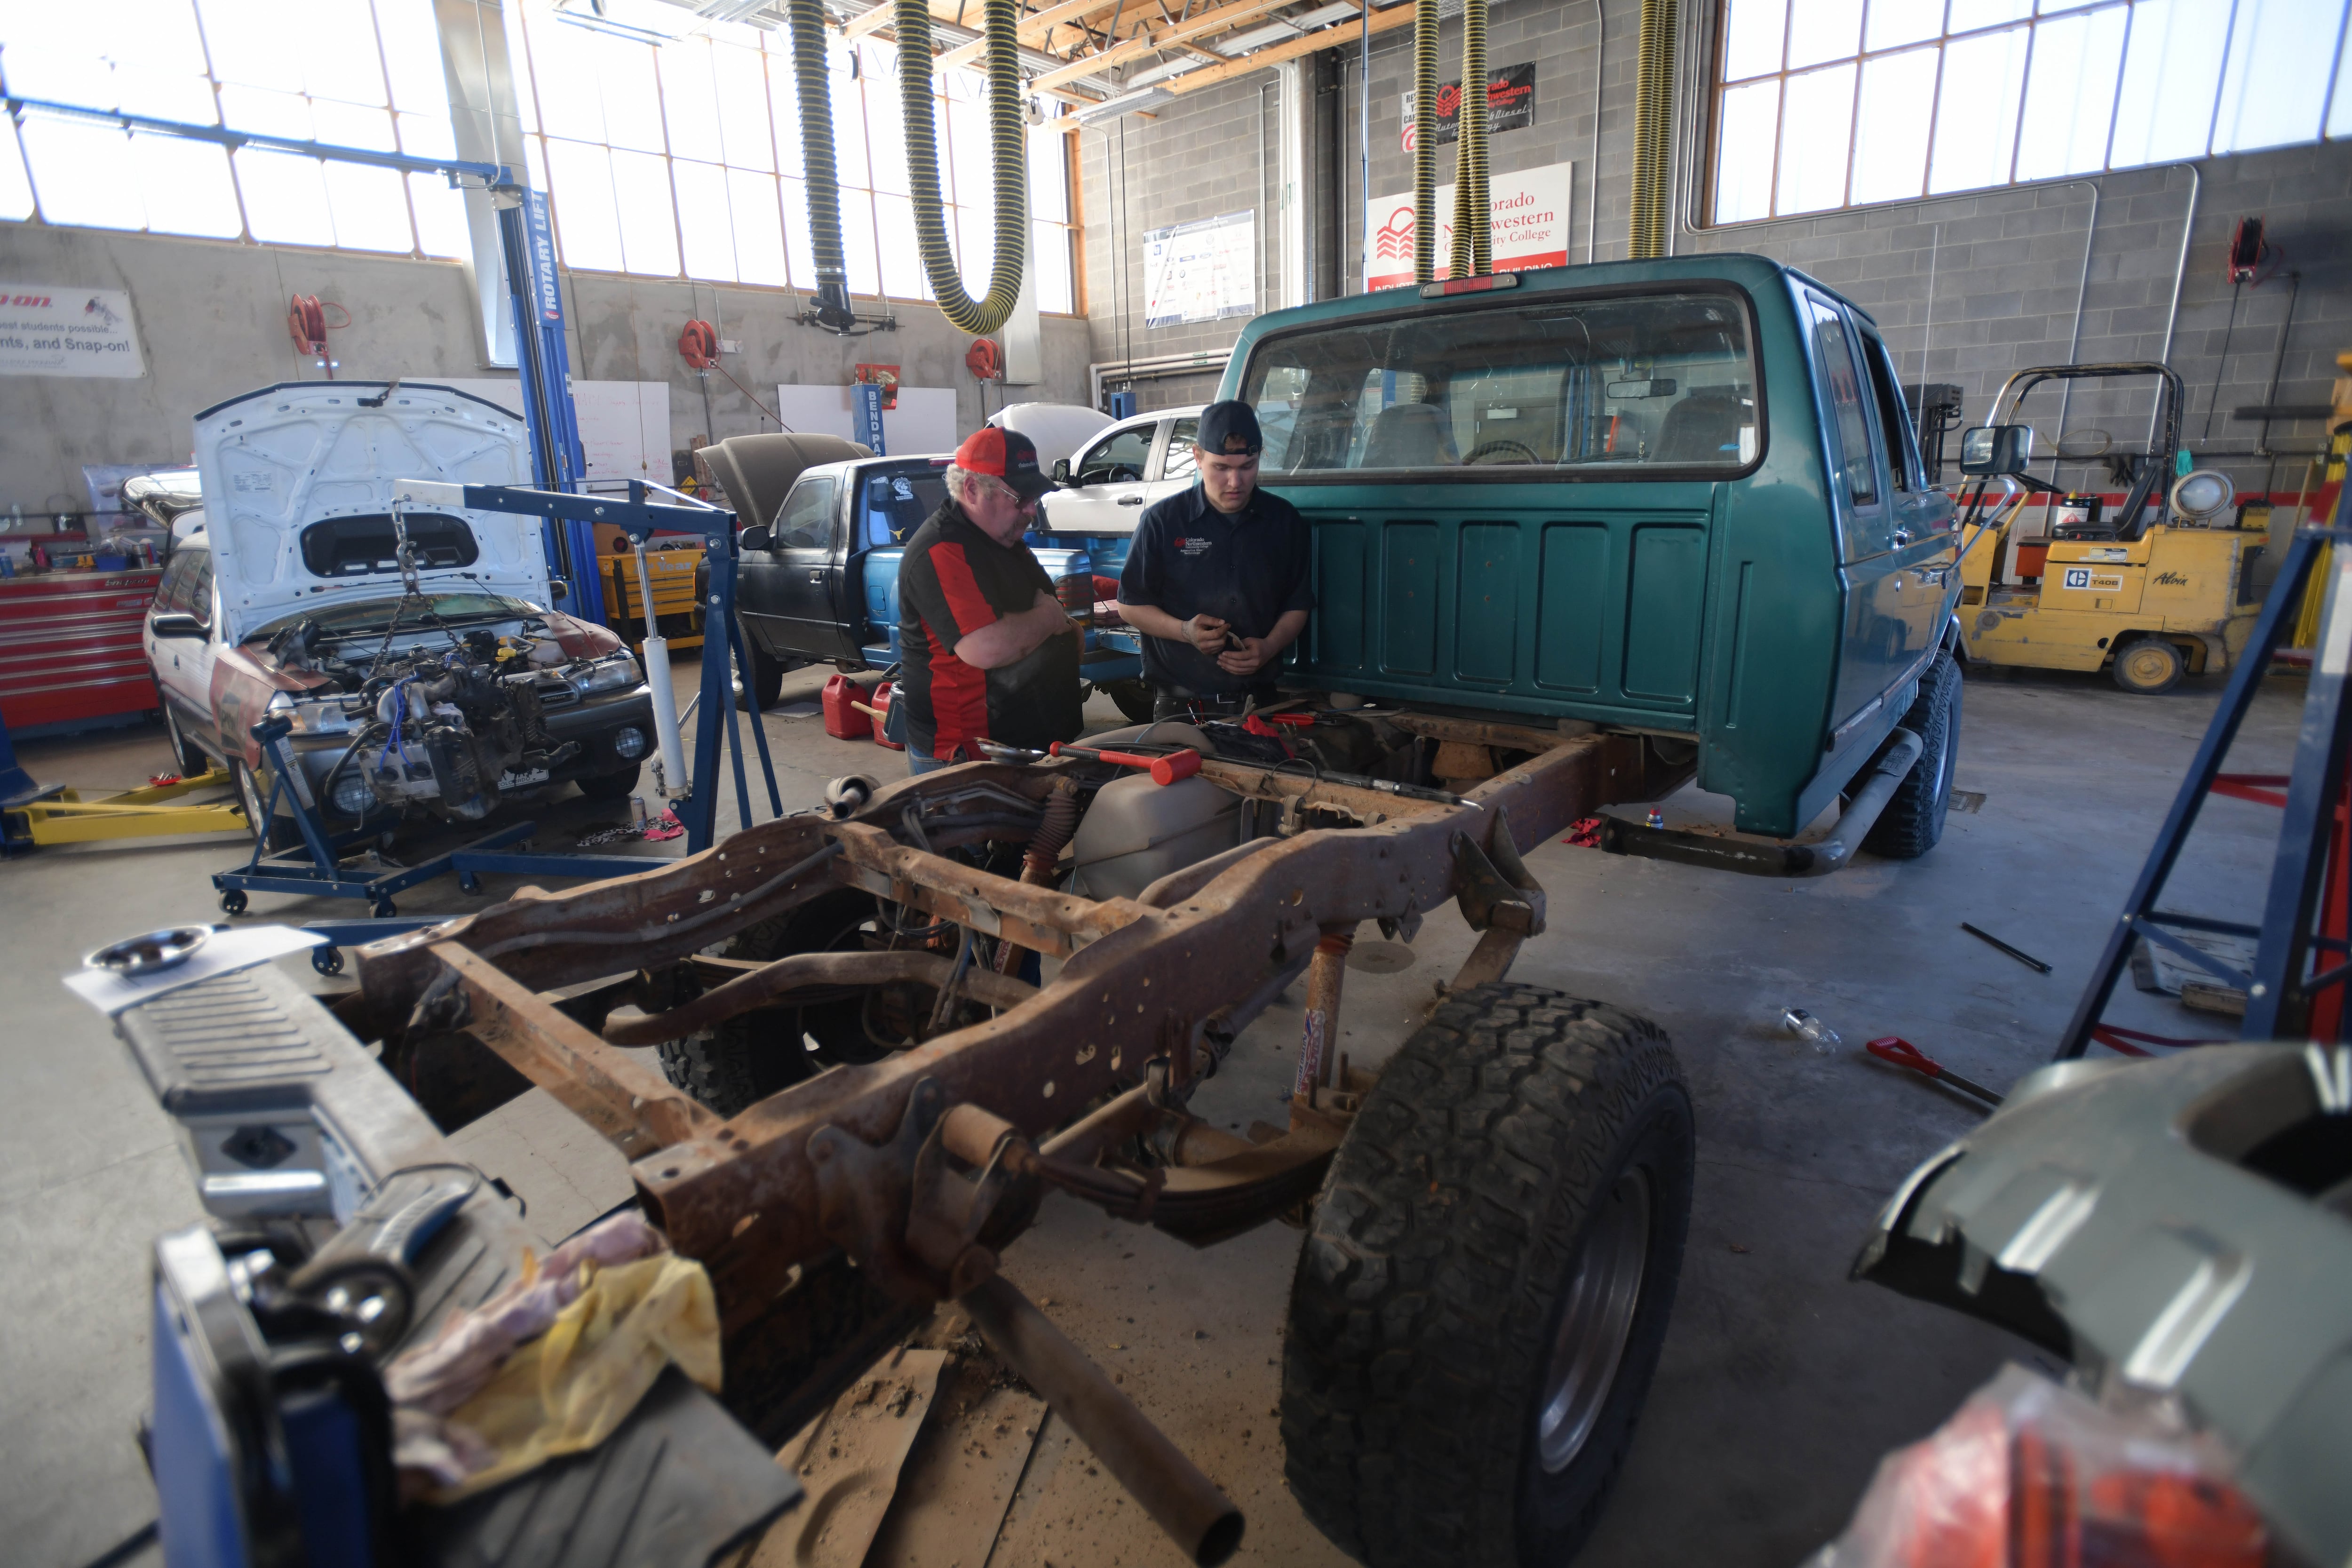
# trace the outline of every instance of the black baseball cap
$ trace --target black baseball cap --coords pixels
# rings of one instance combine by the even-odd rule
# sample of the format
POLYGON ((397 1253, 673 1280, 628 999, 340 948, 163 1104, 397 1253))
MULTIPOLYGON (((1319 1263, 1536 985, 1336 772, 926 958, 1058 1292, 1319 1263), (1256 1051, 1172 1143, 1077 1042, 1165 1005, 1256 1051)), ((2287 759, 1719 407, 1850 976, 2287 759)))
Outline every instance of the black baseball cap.
POLYGON ((965 471, 998 478, 1024 500, 1034 500, 1055 488, 1053 479, 1039 468, 1035 446, 1025 435, 995 426, 986 426, 963 441, 954 457, 955 465, 965 471))
POLYGON ((1264 439, 1253 406, 1240 400, 1228 400, 1209 405, 1201 416, 1196 444, 1210 454, 1236 456, 1259 454, 1264 439), (1238 449, 1232 445, 1236 438, 1244 444, 1238 449))

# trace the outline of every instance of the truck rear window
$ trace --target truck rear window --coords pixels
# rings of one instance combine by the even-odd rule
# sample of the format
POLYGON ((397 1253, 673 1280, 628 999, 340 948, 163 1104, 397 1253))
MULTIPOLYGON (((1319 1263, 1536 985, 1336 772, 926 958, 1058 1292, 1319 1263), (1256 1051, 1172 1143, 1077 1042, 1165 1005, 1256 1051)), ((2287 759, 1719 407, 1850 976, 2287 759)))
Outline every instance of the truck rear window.
POLYGON ((1265 438, 1262 466, 1268 474, 1495 466, 1648 470, 1746 468, 1759 454, 1756 377, 1746 308, 1730 294, 1687 292, 1612 299, 1544 299, 1433 306, 1412 315, 1361 324, 1339 322, 1284 334, 1256 347, 1240 395, 1255 406, 1265 438))
MULTIPOLYGON (((299 538, 304 567, 319 577, 346 577, 398 572, 397 539, 392 518, 386 513, 331 519, 304 528, 299 538)), ((479 555, 477 542, 464 521, 441 515, 408 513, 404 521, 419 568, 461 567, 473 564, 479 555)))

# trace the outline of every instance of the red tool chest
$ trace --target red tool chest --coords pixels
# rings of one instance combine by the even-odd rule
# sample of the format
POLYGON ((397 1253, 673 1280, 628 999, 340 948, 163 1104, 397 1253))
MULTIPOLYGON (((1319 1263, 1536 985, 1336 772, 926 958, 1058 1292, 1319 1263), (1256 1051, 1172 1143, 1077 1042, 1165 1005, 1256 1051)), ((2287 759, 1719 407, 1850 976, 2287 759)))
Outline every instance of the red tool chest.
POLYGON ((0 580, 0 716, 13 731, 30 726, 82 721, 154 710, 159 700, 142 647, 142 623, 163 573, 158 567, 112 572, 52 573, 0 580))

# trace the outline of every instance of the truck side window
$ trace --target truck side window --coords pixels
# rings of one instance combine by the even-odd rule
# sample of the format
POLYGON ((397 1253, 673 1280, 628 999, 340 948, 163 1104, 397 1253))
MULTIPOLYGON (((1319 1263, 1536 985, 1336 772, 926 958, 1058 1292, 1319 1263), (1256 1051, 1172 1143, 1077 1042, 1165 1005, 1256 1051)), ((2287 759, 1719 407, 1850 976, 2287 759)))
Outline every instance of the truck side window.
POLYGON ((1163 478, 1170 480, 1192 479, 1196 473, 1194 448, 1197 443, 1199 422, 1197 418, 1189 417, 1176 421, 1171 434, 1163 467, 1163 478))
POLYGON ((1864 394, 1843 322, 1837 311, 1824 301, 1808 298, 1816 355, 1832 420, 1832 447, 1843 472, 1849 500, 1857 506, 1875 505, 1879 498, 1869 422, 1863 405, 1864 394))
POLYGON ((1139 481, 1143 479, 1157 424, 1143 424, 1114 433, 1087 451, 1076 468, 1081 483, 1099 483, 1139 481))
POLYGON ((1898 491, 1915 491, 1921 488, 1916 445, 1888 363, 1886 347, 1877 338, 1864 334, 1864 350, 1888 457, 1887 469, 1893 489, 1898 491))
POLYGON ((825 549, 831 545, 832 519, 835 482, 830 477, 802 479, 785 499, 772 533, 772 549, 825 549))

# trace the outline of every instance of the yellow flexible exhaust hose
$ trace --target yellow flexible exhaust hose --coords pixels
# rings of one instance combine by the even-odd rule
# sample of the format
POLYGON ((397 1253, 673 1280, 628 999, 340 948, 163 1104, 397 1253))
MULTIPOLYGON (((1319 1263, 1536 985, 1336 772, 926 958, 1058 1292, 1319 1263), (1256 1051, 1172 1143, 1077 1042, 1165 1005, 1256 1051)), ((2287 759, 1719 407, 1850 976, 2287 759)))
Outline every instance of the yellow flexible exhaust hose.
POLYGON ((948 239, 940 199, 932 79, 931 18, 925 0, 896 0, 894 11, 911 201, 921 257, 940 310, 961 331, 978 335, 994 331, 1011 317, 1020 289, 1027 247, 1026 165, 1017 50, 1018 0, 986 0, 983 13, 994 205, 994 250, 987 296, 976 302, 967 293, 948 239))
POLYGON ((1458 278, 1483 275, 1492 271, 1492 237, 1487 153, 1489 121, 1486 38, 1487 0, 1464 0, 1463 96, 1458 120, 1456 184, 1450 275, 1458 278))
POLYGON ((1414 275, 1416 283, 1429 283, 1434 277, 1436 229, 1435 197, 1435 151, 1439 0, 1416 0, 1412 65, 1415 97, 1413 156, 1414 240, 1414 275))
POLYGON ((1638 58, 1636 137, 1629 235, 1629 255, 1635 259, 1654 258, 1664 255, 1668 181, 1670 177, 1671 126, 1675 91, 1674 68, 1676 36, 1676 0, 1643 0, 1638 58))
POLYGON ((812 244, 817 274, 820 321, 838 330, 855 321, 850 308, 839 214, 839 195, 825 60, 824 19, 821 0, 790 0, 789 17, 803 154, 803 171, 812 244))

